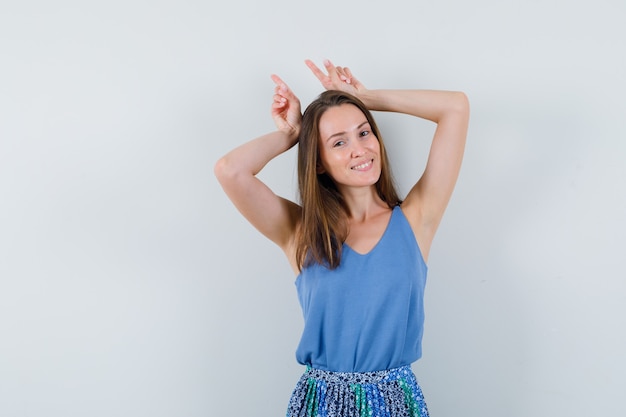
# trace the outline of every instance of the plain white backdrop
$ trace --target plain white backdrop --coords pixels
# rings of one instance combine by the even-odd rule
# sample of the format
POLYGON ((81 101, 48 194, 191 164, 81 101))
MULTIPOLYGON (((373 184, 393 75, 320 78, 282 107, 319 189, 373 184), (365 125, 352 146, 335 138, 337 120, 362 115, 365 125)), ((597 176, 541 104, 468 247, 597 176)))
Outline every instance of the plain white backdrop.
MULTIPOLYGON (((460 180, 430 254, 424 356, 414 366, 433 416, 623 416, 626 366, 626 287, 623 268, 626 227, 626 103, 625 2, 617 0, 579 1, 327 1, 91 1, 3 1, 0 7, 0 415, 4 417, 283 416, 291 390, 303 370, 293 358, 302 324, 292 273, 280 250, 246 223, 223 194, 212 174, 213 163, 231 148, 274 128, 269 113, 273 87, 269 74, 278 73, 307 105, 322 89, 303 63, 306 58, 349 66, 368 88, 429 88, 463 90, 471 98, 472 114, 466 155, 460 180)), ((376 114, 403 194, 421 174, 433 128, 430 123, 398 115, 376 114)), ((260 176, 279 194, 295 199, 295 151, 278 157, 260 176)))

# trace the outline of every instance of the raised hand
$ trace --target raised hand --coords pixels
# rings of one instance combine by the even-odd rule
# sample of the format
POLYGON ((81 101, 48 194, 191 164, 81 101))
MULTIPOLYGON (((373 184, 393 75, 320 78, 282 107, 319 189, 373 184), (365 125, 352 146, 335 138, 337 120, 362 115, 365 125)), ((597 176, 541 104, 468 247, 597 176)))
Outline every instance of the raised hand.
POLYGON ((328 74, 326 74, 317 67, 312 61, 307 59, 305 63, 311 70, 321 83, 326 90, 340 90, 356 96, 366 91, 365 86, 355 78, 351 71, 348 67, 344 67, 334 66, 330 60, 324 60, 324 66, 328 74))
POLYGON ((277 128, 286 133, 293 138, 297 138, 300 132, 301 120, 302 116, 301 111, 300 101, 282 79, 278 76, 274 74, 270 76, 276 85, 274 92, 273 101, 271 108, 271 114, 277 128))

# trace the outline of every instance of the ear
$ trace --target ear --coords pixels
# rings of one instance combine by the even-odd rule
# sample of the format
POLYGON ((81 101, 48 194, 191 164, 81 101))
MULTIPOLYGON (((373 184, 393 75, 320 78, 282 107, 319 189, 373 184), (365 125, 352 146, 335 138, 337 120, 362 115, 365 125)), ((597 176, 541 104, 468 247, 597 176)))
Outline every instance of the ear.
POLYGON ((316 165, 316 174, 321 175, 319 174, 324 174, 326 172, 325 169, 319 161, 318 161, 316 165))

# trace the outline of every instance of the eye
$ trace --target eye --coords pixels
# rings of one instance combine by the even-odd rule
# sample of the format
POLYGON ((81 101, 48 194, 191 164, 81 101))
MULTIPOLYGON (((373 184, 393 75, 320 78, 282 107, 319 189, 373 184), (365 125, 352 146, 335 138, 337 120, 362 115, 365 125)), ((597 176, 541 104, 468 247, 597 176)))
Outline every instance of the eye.
POLYGON ((365 130, 361 132, 360 135, 362 137, 368 136, 370 133, 370 131, 365 130))
POLYGON ((339 147, 344 145, 346 143, 342 140, 340 140, 336 141, 333 145, 333 147, 339 147))

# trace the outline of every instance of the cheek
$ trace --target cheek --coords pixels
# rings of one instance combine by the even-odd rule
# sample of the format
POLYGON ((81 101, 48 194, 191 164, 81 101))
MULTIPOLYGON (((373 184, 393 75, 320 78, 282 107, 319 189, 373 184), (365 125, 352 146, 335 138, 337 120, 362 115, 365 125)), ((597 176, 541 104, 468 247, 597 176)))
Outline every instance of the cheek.
POLYGON ((330 151, 327 149, 322 149, 324 150, 320 150, 320 152, 319 156, 320 162, 323 166, 327 167, 335 162, 340 159, 339 156, 339 152, 330 151))
POLYGON ((380 152, 380 143, 377 138, 374 137, 372 141, 371 140, 371 145, 372 149, 376 151, 376 152, 380 152))

